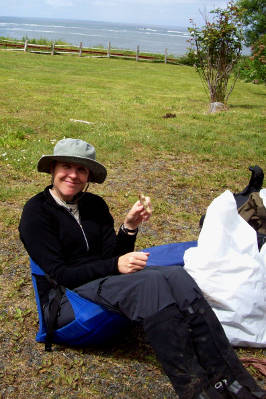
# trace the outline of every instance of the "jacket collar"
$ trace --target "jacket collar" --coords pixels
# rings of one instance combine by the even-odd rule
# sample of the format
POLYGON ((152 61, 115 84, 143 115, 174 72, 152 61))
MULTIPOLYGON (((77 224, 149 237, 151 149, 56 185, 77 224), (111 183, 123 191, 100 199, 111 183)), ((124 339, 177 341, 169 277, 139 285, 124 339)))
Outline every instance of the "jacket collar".
POLYGON ((50 193, 50 189, 52 189, 52 187, 54 186, 50 185, 46 187, 44 191, 44 195, 47 202, 53 205, 57 205, 56 201, 54 199, 50 193))
MULTIPOLYGON (((47 202, 53 205, 59 206, 61 206, 57 204, 55 200, 52 196, 50 192, 50 191, 53 187, 53 185, 50 185, 46 187, 44 191, 44 194, 47 202)), ((83 197, 83 193, 84 194, 82 191, 77 194, 77 197, 83 197)))

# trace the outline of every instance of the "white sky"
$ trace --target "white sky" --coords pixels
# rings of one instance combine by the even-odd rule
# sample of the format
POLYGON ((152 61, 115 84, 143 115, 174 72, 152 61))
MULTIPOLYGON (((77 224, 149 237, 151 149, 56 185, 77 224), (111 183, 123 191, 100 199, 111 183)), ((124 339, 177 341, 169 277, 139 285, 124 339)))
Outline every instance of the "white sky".
POLYGON ((200 11, 204 11, 205 7, 209 11, 219 7, 224 9, 227 5, 228 1, 218 0, 0 0, 0 16, 30 17, 51 18, 80 20, 113 22, 132 23, 187 27, 191 18, 196 22, 197 26, 201 26, 204 24, 200 11))

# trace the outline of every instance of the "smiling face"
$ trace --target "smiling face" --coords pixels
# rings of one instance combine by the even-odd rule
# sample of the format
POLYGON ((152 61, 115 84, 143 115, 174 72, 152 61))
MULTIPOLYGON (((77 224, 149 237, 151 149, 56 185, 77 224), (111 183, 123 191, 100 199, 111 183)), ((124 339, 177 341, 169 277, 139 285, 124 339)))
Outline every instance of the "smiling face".
POLYGON ((89 169, 83 166, 71 163, 57 161, 56 163, 51 165, 51 173, 53 177, 53 186, 52 191, 61 199, 65 201, 71 202, 74 196, 84 189, 88 180, 89 176, 89 169))

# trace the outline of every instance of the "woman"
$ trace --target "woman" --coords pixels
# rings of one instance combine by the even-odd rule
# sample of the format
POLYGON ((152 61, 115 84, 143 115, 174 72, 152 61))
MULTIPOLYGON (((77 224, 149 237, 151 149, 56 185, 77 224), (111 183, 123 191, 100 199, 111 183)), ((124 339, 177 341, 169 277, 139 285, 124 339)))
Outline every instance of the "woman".
MULTIPOLYGON (((105 202, 99 196, 86 192, 89 182, 103 183, 107 173, 105 167, 96 161, 94 147, 84 141, 75 139, 63 139, 56 144, 53 155, 43 156, 38 163, 38 171, 52 174, 52 185, 29 200, 24 207, 19 228, 21 238, 30 256, 45 272, 49 277, 36 276, 38 290, 45 320, 48 325, 53 302, 56 294, 53 282, 73 290, 83 297, 100 304, 141 324, 148 339, 180 399, 208 399, 231 398, 245 399, 266 398, 266 393, 245 370, 229 343, 219 322, 198 286, 182 267, 145 267, 149 253, 135 252, 134 247, 139 224, 149 219, 151 214, 137 201, 127 215, 116 236, 113 219, 105 202)), ((57 328, 63 327, 74 319, 74 313, 65 294, 60 301, 60 312, 57 318, 57 328)), ((145 198, 149 204, 151 199, 145 198)))

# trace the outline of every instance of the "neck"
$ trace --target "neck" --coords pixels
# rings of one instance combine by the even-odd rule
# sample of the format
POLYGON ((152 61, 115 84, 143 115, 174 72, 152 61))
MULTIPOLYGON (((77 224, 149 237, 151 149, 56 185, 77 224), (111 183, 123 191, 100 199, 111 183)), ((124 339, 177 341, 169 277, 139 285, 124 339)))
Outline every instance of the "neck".
POLYGON ((55 185, 53 185, 52 190, 53 194, 61 200, 66 203, 69 202, 73 202, 73 197, 65 198, 67 197, 63 196, 62 195, 58 189, 57 189, 55 185))

